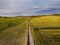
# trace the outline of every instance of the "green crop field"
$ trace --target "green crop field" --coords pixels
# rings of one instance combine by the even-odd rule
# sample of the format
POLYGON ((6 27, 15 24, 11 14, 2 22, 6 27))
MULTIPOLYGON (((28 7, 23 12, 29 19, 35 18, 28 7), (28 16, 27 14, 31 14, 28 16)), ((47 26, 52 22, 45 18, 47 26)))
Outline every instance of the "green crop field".
POLYGON ((32 33, 35 45, 60 45, 60 16, 39 16, 41 17, 37 17, 31 18, 30 23, 32 33))
POLYGON ((28 35, 27 24, 26 25, 27 21, 27 20, 22 17, 6 17, 8 18, 4 17, 1 17, 0 20, 0 45, 27 45, 27 41, 28 37, 27 38, 28 35))
POLYGON ((56 16, 52 15, 53 16, 49 15, 51 16, 41 16, 27 17, 0 17, 0 45, 29 45, 30 42, 29 41, 31 34, 30 36, 28 35, 30 32, 28 31, 29 29, 28 29, 30 25, 31 30, 30 28, 31 32, 33 33, 31 33, 32 35, 34 41, 34 45, 60 45, 60 16, 56 16), (29 20, 29 24, 28 22, 29 20))

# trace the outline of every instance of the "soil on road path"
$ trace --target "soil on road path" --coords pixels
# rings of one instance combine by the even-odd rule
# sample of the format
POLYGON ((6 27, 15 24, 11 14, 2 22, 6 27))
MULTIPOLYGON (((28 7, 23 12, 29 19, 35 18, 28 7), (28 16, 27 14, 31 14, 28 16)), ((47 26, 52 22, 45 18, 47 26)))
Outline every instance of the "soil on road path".
POLYGON ((32 35, 30 27, 30 20, 28 18, 28 29, 29 33, 28 31, 29 35, 29 39, 28 42, 29 40, 29 45, 34 45, 34 41, 32 35))

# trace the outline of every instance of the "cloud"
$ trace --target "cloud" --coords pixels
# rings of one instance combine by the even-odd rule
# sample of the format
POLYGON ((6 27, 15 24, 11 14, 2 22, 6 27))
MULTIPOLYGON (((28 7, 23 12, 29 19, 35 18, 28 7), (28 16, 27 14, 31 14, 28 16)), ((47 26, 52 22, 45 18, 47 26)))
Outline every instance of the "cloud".
POLYGON ((21 12, 24 7, 24 3, 30 2, 32 0, 0 0, 0 15, 9 15, 18 14, 20 10, 21 12), (16 12, 18 13, 15 13, 16 12))
POLYGON ((0 0, 0 15, 12 15, 10 16, 15 15, 33 15, 36 14, 34 15, 39 14, 47 14, 56 13, 60 13, 60 0, 0 0))

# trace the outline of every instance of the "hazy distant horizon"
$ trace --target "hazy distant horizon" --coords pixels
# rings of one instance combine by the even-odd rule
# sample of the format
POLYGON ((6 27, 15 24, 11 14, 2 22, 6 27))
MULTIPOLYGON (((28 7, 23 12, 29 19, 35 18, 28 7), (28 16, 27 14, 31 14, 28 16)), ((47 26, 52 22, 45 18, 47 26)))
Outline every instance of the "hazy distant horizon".
POLYGON ((40 16, 47 15, 47 16, 51 15, 55 15, 55 14, 60 15, 60 13, 56 14, 58 13, 54 13, 54 14, 43 14, 31 15, 0 15, 2 17, 12 17, 23 16, 40 16))

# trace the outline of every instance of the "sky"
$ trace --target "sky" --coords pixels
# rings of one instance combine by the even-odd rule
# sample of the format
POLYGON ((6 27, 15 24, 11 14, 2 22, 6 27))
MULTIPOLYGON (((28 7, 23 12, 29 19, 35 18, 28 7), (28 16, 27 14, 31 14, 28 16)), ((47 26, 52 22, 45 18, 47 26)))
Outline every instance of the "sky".
POLYGON ((54 14, 59 13, 60 15, 60 0, 0 0, 0 16, 18 16, 16 15, 21 16, 28 16, 37 15, 50 14, 54 14))

